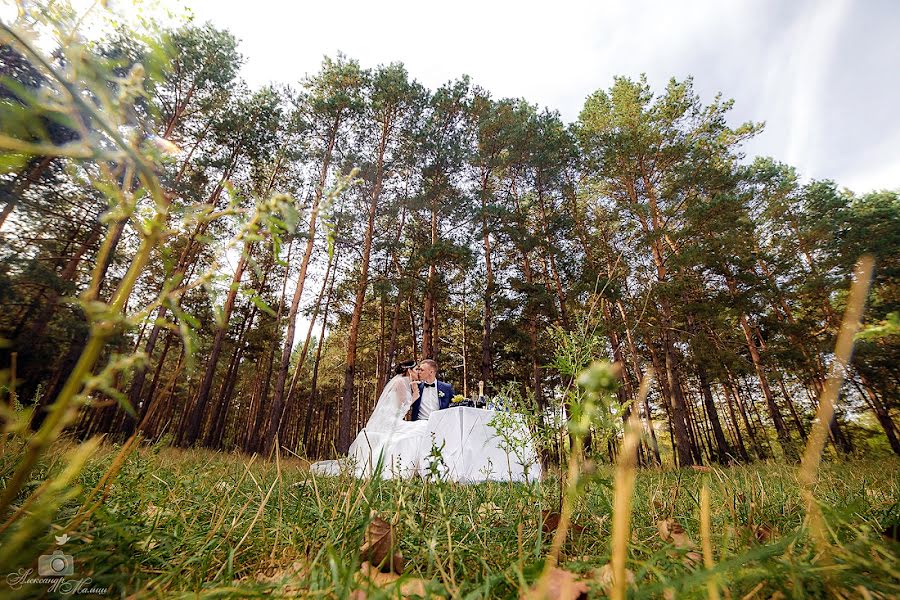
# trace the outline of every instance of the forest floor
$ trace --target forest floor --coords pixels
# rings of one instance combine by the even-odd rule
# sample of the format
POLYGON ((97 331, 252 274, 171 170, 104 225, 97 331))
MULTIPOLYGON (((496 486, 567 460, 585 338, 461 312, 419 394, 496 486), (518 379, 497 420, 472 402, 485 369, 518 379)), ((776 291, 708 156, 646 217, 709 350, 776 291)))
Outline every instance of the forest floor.
MULTIPOLYGON (((299 458, 268 462, 245 456, 144 445, 128 455, 103 501, 60 548, 74 556, 76 577, 91 577, 91 586, 108 588, 111 596, 176 598, 317 596, 329 598, 404 597, 417 593, 445 597, 518 597, 538 579, 556 523, 560 487, 554 477, 536 485, 490 483, 469 485, 415 481, 359 482, 350 478, 314 478, 299 458), (405 563, 401 579, 360 566, 360 547, 373 514, 394 524, 393 540, 405 563)), ((900 549, 895 528, 900 516, 900 459, 882 459, 824 463, 816 493, 823 507, 830 542, 825 553, 814 550, 804 525, 805 510, 794 467, 770 464, 703 470, 640 470, 636 478, 628 568, 634 576, 630 592, 635 597, 707 597, 710 575, 724 598, 849 597, 891 598, 900 595, 900 549), (714 570, 704 568, 700 550, 700 489, 705 482, 710 491, 714 570)), ((613 469, 603 466, 576 503, 572 527, 560 558, 560 577, 598 597, 609 580, 613 469)), ((118 455, 118 447, 105 444, 79 477, 82 490, 71 498, 36 545, 35 554, 59 548, 52 534, 71 519, 118 455)), ((71 447, 61 443, 45 458, 38 475, 49 476, 64 466, 71 447)), ((42 596, 46 588, 33 583, 18 594, 42 596)), ((5 478, 16 452, 0 454, 5 478)), ((566 597, 551 586, 551 597, 566 597)))

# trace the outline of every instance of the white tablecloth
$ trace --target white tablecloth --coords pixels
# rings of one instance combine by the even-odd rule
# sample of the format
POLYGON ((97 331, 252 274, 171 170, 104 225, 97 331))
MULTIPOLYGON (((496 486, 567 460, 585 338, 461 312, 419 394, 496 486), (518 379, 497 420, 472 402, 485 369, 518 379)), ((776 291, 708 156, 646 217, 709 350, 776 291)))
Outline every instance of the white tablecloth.
POLYGON ((442 457, 447 469, 446 478, 459 482, 474 482, 491 480, 535 482, 541 478, 541 467, 532 442, 531 434, 520 415, 502 415, 513 420, 506 432, 506 437, 513 440, 513 448, 504 448, 508 445, 490 423, 498 412, 466 407, 455 407, 433 412, 428 419, 428 439, 423 453, 427 455, 432 438, 439 448, 443 443, 442 457))

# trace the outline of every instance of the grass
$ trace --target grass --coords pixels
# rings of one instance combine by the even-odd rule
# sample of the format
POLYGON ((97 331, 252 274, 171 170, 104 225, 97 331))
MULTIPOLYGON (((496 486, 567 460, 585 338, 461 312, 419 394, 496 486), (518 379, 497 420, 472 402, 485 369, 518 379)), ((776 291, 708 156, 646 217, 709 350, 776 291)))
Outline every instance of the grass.
MULTIPOLYGON (((75 574, 124 597, 262 597, 295 593, 302 596, 345 597, 359 586, 359 547, 372 513, 396 524, 398 548, 406 560, 406 576, 426 579, 428 593, 457 597, 514 597, 535 583, 549 550, 552 533, 541 531, 542 510, 556 510, 560 485, 552 479, 535 486, 492 483, 469 485, 407 481, 360 482, 349 478, 313 478, 302 461, 295 459, 267 462, 242 456, 143 445, 127 456, 103 503, 72 531, 63 549, 75 557, 75 574)), ((826 561, 810 542, 805 523, 806 509, 795 467, 771 464, 703 471, 640 470, 636 474, 628 567, 635 579, 628 593, 635 597, 706 597, 711 575, 727 598, 786 596, 893 597, 900 593, 899 546, 881 534, 900 514, 900 459, 823 463, 814 493, 822 506, 830 547, 826 561), (715 566, 709 571, 697 557, 700 544, 700 496, 705 483, 710 493, 710 538, 715 566), (697 546, 663 541, 657 524, 670 518, 678 523, 697 546)), ((613 468, 602 467, 574 505, 573 523, 584 531, 570 531, 558 561, 561 567, 586 579, 595 591, 602 588, 597 575, 610 560, 613 468)), ((105 444, 80 473, 82 491, 67 500, 48 528, 6 572, 35 565, 36 555, 57 549, 53 534, 70 522, 117 456, 118 448, 105 444)), ((63 467, 74 446, 61 441, 39 462, 37 476, 23 491, 23 496, 63 467)), ((2 457, 2 476, 7 477, 18 453, 9 447, 2 457)), ((45 587, 19 588, 20 595, 41 595, 45 587)), ((396 587, 379 591, 396 597, 396 587)))

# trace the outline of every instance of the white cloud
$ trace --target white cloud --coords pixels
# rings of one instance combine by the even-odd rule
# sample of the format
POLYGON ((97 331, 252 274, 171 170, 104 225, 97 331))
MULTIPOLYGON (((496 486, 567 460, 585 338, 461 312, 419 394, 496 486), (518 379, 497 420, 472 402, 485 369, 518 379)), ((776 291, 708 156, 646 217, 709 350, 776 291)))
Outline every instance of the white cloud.
MULTIPOLYGON (((733 122, 766 121, 766 130, 744 148, 749 155, 769 155, 797 166, 805 177, 831 178, 858 191, 900 187, 900 123, 895 114, 900 101, 900 4, 894 0, 727 0, 625 0, 528 2, 461 0, 455 3, 346 0, 340 3, 271 1, 187 0, 200 20, 209 20, 236 33, 247 61, 242 74, 254 88, 272 81, 293 83, 318 70, 322 57, 341 51, 369 66, 402 60, 413 76, 432 89, 465 73, 498 97, 518 97, 559 110, 567 121, 576 119, 586 95, 611 85, 614 74, 636 77, 645 72, 656 90, 671 77, 695 76, 695 88, 706 101, 718 92, 735 99, 733 122)), ((178 8, 176 0, 160 0, 178 8)))
POLYGON ((801 172, 808 172, 815 163, 816 156, 821 149, 817 143, 821 138, 821 131, 816 125, 821 122, 819 100, 825 93, 824 85, 831 60, 831 52, 840 29, 841 20, 846 14, 849 3, 845 0, 834 0, 823 4, 823 9, 812 15, 809 20, 797 20, 787 33, 784 47, 790 57, 789 79, 791 86, 791 98, 789 114, 790 124, 784 156, 786 161, 797 166, 801 172))

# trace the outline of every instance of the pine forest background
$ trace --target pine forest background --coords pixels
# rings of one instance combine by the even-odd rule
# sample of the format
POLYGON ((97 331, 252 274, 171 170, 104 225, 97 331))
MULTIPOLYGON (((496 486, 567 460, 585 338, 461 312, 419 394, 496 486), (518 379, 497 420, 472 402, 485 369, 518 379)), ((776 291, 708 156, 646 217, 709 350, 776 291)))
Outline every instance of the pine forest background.
MULTIPOLYGON (((561 431, 573 355, 608 359, 620 367, 619 408, 634 399, 645 371, 657 374, 648 399, 639 408, 645 429, 641 460, 672 465, 795 459, 807 436, 832 357, 854 265, 861 255, 874 255, 876 265, 865 321, 831 433, 832 452, 898 454, 900 199, 897 190, 846 190, 838 182, 811 180, 774 158, 743 156, 741 144, 762 130, 763 123, 732 124, 726 97, 699 98, 688 79, 653 90, 642 77, 620 77, 588 97, 576 123, 524 99, 496 98, 465 76, 428 90, 401 63, 373 66, 342 55, 325 58, 319 71, 288 85, 251 89, 238 78, 242 57, 234 36, 209 24, 188 23, 172 27, 110 28, 82 48, 111 73, 113 96, 141 86, 128 116, 128 134, 152 140, 168 155, 158 176, 171 207, 164 243, 154 250, 123 307, 147 306, 163 290, 176 290, 132 327, 115 331, 99 364, 130 362, 101 383, 83 404, 69 429, 82 439, 100 433, 122 440, 134 433, 177 445, 269 454, 275 445, 310 460, 346 451, 398 360, 437 358, 442 378, 469 397, 484 380, 488 395, 505 395, 532 409, 548 436, 548 460, 566 443, 561 431), (275 195, 292 203, 283 236, 251 236, 225 252, 222 245, 244 227, 243 211, 275 195)), ((38 428, 88 343, 90 327, 78 295, 107 300, 125 276, 140 244, 135 218, 122 218, 93 182, 106 165, 77 157, 5 152, 0 182, 0 366, 15 373, 14 398, 38 428)), ((0 46, 0 101, 3 135, 66 147, 80 140, 78 123, 42 114, 15 121, 49 87, 46 71, 13 45, 0 46)), ((612 457, 616 436, 597 431, 589 448, 595 456, 612 457)), ((58 68, 77 68, 60 52, 58 68)))

